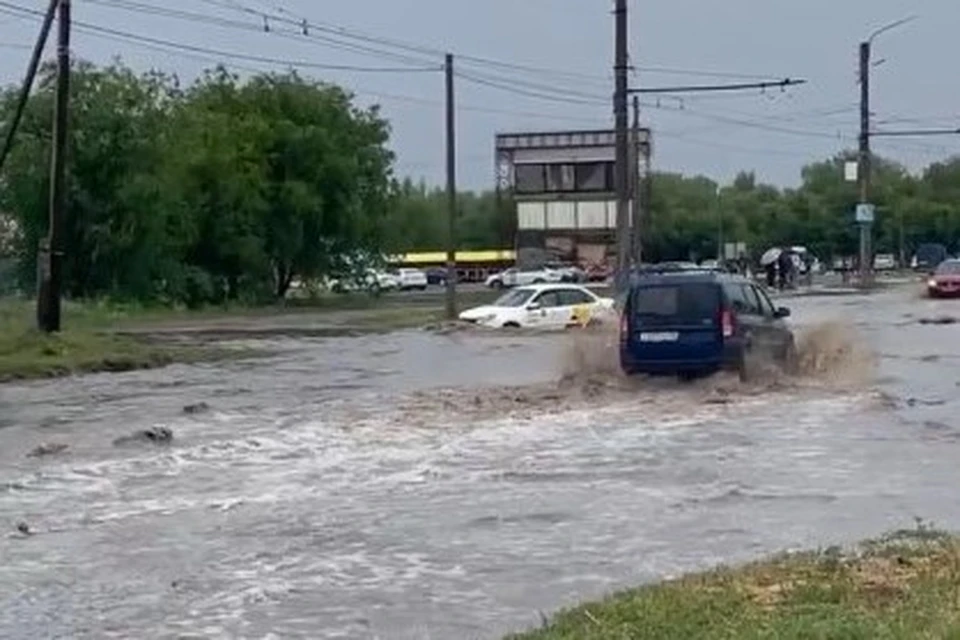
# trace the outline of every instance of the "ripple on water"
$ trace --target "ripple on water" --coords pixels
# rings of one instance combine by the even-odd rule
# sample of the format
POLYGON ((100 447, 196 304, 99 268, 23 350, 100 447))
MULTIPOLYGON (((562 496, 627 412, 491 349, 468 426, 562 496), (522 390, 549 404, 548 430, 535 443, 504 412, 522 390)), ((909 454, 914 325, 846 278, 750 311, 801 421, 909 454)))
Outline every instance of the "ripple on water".
MULTIPOLYGON (((45 494, 34 505, 49 530, 63 524, 81 530, 78 557, 63 556, 61 571, 90 572, 95 557, 144 534, 149 541, 139 552, 126 548, 108 571, 126 597, 92 593, 80 585, 68 600, 90 602, 95 613, 118 624, 117 637, 130 636, 116 609, 124 604, 130 617, 158 606, 164 615, 138 617, 144 635, 203 630, 213 636, 238 636, 268 622, 276 634, 295 636, 322 628, 326 637, 364 637, 385 620, 430 616, 431 606, 445 611, 433 629, 454 629, 449 611, 466 612, 463 627, 485 629, 478 621, 516 612, 503 599, 522 601, 531 584, 560 585, 572 594, 586 582, 612 588, 610 556, 633 549, 659 518, 670 518, 670 504, 706 510, 752 502, 773 505, 799 500, 829 505, 830 493, 780 491, 749 483, 719 484, 730 468, 718 466, 721 454, 735 466, 776 437, 802 440, 859 400, 853 396, 815 400, 791 390, 754 397, 735 395, 727 404, 703 404, 703 390, 667 391, 657 401, 644 394, 543 415, 491 416, 459 421, 456 411, 437 411, 416 428, 385 410, 358 420, 348 405, 246 415, 229 413, 184 423, 172 448, 110 453, 107 459, 50 463, 41 476, 2 478, 13 492, 45 494), (155 585, 145 578, 150 569, 183 573, 176 588, 155 585), (176 603, 168 604, 170 590, 178 594, 176 603), (577 561, 575 577, 566 559, 577 561)), ((22 605, 32 611, 52 606, 48 598, 22 605)), ((634 572, 621 566, 618 580, 635 579, 634 572)), ((45 535, 30 541, 43 549, 45 535)))

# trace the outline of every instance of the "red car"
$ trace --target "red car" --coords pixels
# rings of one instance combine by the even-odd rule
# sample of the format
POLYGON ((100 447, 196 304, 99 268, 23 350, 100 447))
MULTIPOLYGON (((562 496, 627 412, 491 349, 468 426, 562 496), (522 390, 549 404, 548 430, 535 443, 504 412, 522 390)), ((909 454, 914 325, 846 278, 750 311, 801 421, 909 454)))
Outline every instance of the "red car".
POLYGON ((586 266, 585 270, 587 281, 592 282, 602 282, 611 278, 613 274, 613 269, 609 264, 603 263, 593 263, 586 266))
POLYGON ((960 259, 950 259, 941 262, 929 279, 927 283, 928 293, 932 298, 941 297, 956 296, 960 295, 960 259))

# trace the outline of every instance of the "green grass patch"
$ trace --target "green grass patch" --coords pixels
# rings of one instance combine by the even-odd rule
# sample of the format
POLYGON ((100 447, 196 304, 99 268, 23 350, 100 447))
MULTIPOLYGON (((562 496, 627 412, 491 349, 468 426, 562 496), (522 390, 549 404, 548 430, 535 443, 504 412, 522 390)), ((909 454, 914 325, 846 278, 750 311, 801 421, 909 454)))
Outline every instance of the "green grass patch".
POLYGON ((512 640, 738 639, 841 639, 960 638, 960 539, 921 526, 917 530, 899 532, 848 551, 837 549, 781 556, 736 568, 723 568, 617 594, 603 600, 563 611, 537 630, 507 637, 512 640))
POLYGON ((212 357, 214 352, 198 348, 151 345, 131 338, 80 330, 68 330, 60 334, 46 335, 33 330, 9 334, 5 333, 0 339, 0 382, 95 372, 115 372, 164 366, 177 362, 193 361, 212 357))
MULTIPOLYGON (((0 382, 87 372, 120 371, 164 366, 168 364, 237 356, 239 352, 210 346, 222 339, 271 335, 326 335, 335 333, 386 331, 435 325, 444 319, 444 296, 439 292, 389 293, 377 296, 361 293, 343 295, 327 294, 310 299, 290 300, 271 306, 217 306, 194 310, 181 307, 161 307, 111 301, 64 302, 62 306, 62 333, 47 336, 36 331, 35 302, 20 298, 0 298, 0 382), (169 337, 184 338, 175 345, 170 343, 169 337)), ((474 289, 458 292, 457 305, 460 310, 494 300, 501 292, 474 289)))
POLYGON ((113 329, 124 324, 179 312, 150 311, 99 304, 64 304, 62 320, 63 332, 46 335, 35 328, 33 304, 19 300, 0 300, 0 382, 84 373, 125 371, 163 366, 178 362, 188 362, 226 357, 227 351, 210 348, 161 344, 117 334, 113 329))

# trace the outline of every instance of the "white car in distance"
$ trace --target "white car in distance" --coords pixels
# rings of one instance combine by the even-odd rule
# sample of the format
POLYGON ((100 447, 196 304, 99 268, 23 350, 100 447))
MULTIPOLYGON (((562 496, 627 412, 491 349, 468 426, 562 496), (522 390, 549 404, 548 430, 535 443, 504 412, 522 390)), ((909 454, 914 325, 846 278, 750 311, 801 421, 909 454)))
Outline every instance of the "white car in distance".
POLYGON ((397 270, 394 276, 397 280, 399 289, 404 291, 411 290, 426 290, 428 283, 426 273, 420 269, 410 268, 402 268, 397 270))
POLYGON ((365 290, 370 292, 389 291, 399 288, 399 279, 394 275, 384 272, 368 269, 360 276, 331 279, 326 284, 331 291, 338 293, 345 293, 365 290))
POLYGON ((585 287, 567 284, 538 284, 518 287, 503 295, 491 304, 465 310, 459 315, 460 320, 492 328, 562 329, 573 326, 582 326, 592 322, 602 322, 615 316, 614 299, 600 297, 585 287))
POLYGON ((897 265, 896 257, 892 254, 877 254, 874 259, 874 270, 881 271, 894 270, 897 265))
POLYGON ((523 269, 512 267, 492 275, 485 280, 486 287, 498 289, 536 284, 555 283, 561 282, 563 278, 562 272, 546 268, 534 269, 523 269))

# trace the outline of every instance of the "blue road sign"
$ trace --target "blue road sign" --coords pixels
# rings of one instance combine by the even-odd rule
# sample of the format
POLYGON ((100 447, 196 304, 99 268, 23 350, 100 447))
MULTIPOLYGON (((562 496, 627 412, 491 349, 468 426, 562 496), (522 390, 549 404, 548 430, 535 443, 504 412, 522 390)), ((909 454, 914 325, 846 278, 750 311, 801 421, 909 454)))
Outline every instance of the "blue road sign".
POLYGON ((857 204, 855 212, 855 218, 858 223, 873 223, 875 219, 875 205, 871 204, 857 204))

